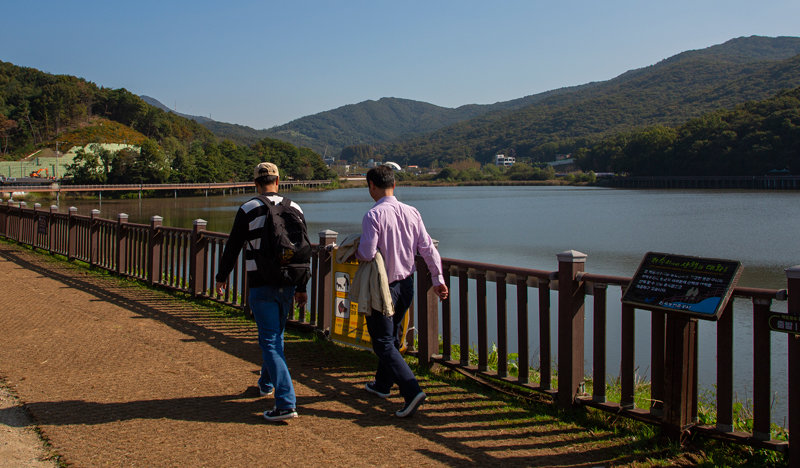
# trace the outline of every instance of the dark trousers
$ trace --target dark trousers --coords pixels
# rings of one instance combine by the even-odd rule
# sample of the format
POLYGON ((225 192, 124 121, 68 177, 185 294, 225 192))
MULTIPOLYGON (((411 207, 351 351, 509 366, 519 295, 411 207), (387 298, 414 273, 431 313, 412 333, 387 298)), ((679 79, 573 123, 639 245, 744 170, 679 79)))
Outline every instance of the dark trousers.
POLYGON ((375 309, 366 319, 367 326, 374 351, 379 360, 378 368, 375 375, 375 389, 381 392, 388 393, 394 384, 398 384, 400 392, 406 401, 413 399, 421 390, 416 378, 399 351, 403 337, 398 336, 404 319, 413 299, 413 276, 389 284, 395 314, 391 317, 387 317, 375 309))

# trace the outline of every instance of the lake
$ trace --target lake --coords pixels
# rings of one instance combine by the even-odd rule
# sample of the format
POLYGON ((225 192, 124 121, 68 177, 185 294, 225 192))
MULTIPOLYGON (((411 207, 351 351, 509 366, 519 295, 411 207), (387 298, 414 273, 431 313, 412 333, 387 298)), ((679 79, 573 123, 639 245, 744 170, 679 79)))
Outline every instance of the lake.
MULTIPOLYGON (((786 285, 784 269, 800 263, 797 235, 800 230, 800 192, 735 191, 633 190, 584 187, 525 187, 397 187, 397 198, 418 208, 432 237, 438 240, 441 256, 446 257, 546 270, 557 270, 556 253, 573 249, 587 254, 586 272, 632 277, 646 251, 653 251, 742 261, 743 269, 739 285, 781 289, 786 285)), ((129 200, 62 201, 61 211, 75 205, 83 215, 96 207, 104 218, 114 219, 119 211, 130 215, 130 222, 149 223, 150 216, 159 214, 168 226, 191 227, 193 219, 207 219, 209 231, 228 232, 238 206, 253 195, 244 193, 222 196, 129 200)), ((374 204, 365 188, 287 194, 303 207, 309 226, 310 237, 316 242, 318 232, 329 228, 342 235, 360 231, 361 216, 374 204)), ((772 369, 773 390, 777 396, 772 419, 782 424, 786 413, 786 335, 773 332, 772 349, 775 364, 772 369)), ((701 320, 699 342, 701 388, 712 389, 715 382, 715 325, 701 320)), ((619 312, 613 304, 619 300, 619 289, 609 288, 607 369, 615 375, 619 367, 619 312)), ((734 311, 734 339, 737 346, 752 347, 751 302, 737 299, 734 311)), ((637 337, 636 359, 640 376, 649 376, 649 318, 647 312, 636 312, 637 337)), ((751 397, 752 357, 736 357, 734 375, 739 401, 751 397)), ((587 370, 591 369, 591 303, 587 301, 587 370)), ((772 310, 786 311, 786 303, 774 302, 772 310)), ((509 311, 515 310, 514 294, 509 294, 509 311)), ((487 301, 492 317, 494 301, 491 296, 487 301)), ((515 329, 512 313, 508 327, 515 329)), ((538 356, 531 356, 531 362, 538 362, 538 356)))

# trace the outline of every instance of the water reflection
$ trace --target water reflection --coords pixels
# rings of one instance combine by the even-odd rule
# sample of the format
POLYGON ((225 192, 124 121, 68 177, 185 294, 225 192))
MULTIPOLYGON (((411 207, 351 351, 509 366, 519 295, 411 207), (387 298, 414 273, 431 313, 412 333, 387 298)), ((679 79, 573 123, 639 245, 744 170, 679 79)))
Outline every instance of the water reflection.
MULTIPOLYGON (((784 269, 800 262, 795 235, 800 228, 800 193, 789 192, 615 190, 571 187, 397 187, 398 198, 417 207, 422 214, 431 235, 439 241, 442 256, 541 269, 555 269, 557 252, 574 249, 588 254, 587 270, 596 273, 631 276, 645 253, 651 251, 739 260, 744 267, 740 284, 755 287, 778 287, 785 282, 784 269)), ((166 226, 191 228, 194 219, 205 219, 209 230, 228 233, 239 204, 252 197, 252 193, 238 193, 233 195, 121 200, 116 199, 62 201, 60 211, 66 212, 69 206, 76 206, 83 215, 100 208, 102 218, 116 219, 117 212, 128 213, 130 222, 148 224, 152 215, 161 215, 166 226)), ((361 217, 373 204, 365 188, 319 192, 289 192, 288 196, 303 206, 312 239, 320 231, 330 229, 343 234, 360 231, 361 217)))

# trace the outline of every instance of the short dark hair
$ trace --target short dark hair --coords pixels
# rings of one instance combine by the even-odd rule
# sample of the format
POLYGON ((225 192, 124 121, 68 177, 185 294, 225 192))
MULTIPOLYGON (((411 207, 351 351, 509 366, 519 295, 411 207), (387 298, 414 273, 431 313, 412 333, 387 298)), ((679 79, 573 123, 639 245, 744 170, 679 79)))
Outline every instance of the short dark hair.
POLYGON ((278 178, 278 176, 270 175, 264 175, 255 179, 255 183, 262 186, 265 186, 273 184, 278 178))
POLYGON ((395 184, 394 172, 392 168, 386 165, 380 165, 373 168, 368 171, 366 177, 368 183, 372 182, 374 186, 383 189, 392 188, 395 184))

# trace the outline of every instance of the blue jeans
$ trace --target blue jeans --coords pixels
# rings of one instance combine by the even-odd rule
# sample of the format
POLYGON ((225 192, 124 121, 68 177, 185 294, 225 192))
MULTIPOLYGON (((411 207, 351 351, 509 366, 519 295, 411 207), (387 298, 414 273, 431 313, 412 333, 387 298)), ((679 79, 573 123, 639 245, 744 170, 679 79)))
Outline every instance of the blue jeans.
POLYGON ((280 288, 269 286, 263 286, 249 289, 249 304, 254 316, 258 330, 258 339, 262 354, 262 366, 260 383, 271 383, 275 390, 275 406, 279 409, 296 408, 296 398, 291 377, 289 372, 284 353, 284 332, 287 318, 292 305, 294 291, 293 287, 280 288))
POLYGON ((366 317, 367 326, 374 351, 379 360, 378 368, 375 375, 375 389, 381 392, 388 393, 394 384, 397 383, 401 394, 407 402, 413 399, 421 390, 417 380, 410 368, 399 351, 402 339, 399 335, 404 318, 413 299, 413 275, 408 278, 390 283, 389 286, 394 307, 394 315, 390 317, 383 315, 380 311, 372 310, 370 316, 366 317))

